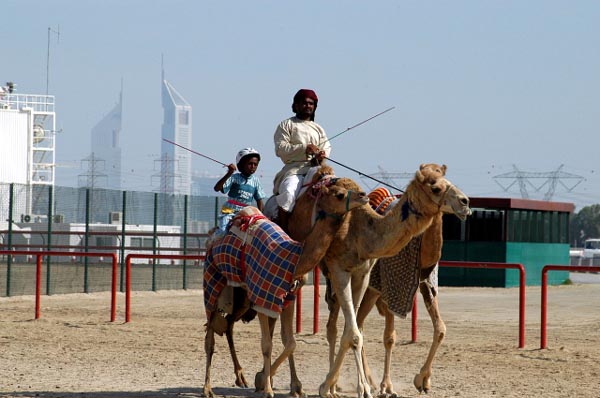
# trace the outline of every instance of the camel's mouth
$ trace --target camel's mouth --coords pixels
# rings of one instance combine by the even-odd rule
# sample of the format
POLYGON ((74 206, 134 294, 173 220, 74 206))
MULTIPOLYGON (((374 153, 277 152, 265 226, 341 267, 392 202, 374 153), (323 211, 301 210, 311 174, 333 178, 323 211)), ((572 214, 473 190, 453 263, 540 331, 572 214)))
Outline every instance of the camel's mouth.
POLYGON ((472 213, 472 211, 470 207, 467 206, 454 213, 461 221, 465 221, 469 215, 470 216, 472 213))

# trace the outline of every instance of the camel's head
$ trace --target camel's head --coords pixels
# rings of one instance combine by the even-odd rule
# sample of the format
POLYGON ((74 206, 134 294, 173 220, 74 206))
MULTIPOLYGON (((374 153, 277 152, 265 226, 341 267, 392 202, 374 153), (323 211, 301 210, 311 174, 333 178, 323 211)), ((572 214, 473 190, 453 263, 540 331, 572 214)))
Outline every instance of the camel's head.
POLYGON ((471 210, 469 206, 469 199, 464 193, 444 177, 447 169, 445 165, 440 165, 429 163, 421 165, 415 176, 415 180, 423 187, 425 192, 433 202, 437 204, 442 212, 456 215, 459 219, 464 220, 471 214, 471 210))
POLYGON ((320 166, 312 177, 311 183, 315 183, 322 179, 323 177, 328 176, 334 176, 334 171, 332 167, 324 164, 320 166))
POLYGON ((354 190, 335 184, 337 185, 325 186, 320 187, 320 194, 318 200, 318 207, 327 213, 341 215, 357 207, 367 204, 369 199, 366 193, 360 190, 354 190))

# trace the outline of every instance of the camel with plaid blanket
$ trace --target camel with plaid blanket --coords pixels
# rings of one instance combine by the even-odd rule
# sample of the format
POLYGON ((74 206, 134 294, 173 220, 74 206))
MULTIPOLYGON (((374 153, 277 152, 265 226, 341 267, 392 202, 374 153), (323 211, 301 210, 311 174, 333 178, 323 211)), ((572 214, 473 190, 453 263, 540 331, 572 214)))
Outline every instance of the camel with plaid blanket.
MULTIPOLYGON (((262 218, 259 235, 264 236, 259 247, 254 245, 255 236, 243 238, 245 242, 253 242, 248 255, 243 254, 244 246, 235 240, 240 238, 231 231, 221 240, 213 242, 205 264, 205 304, 208 321, 205 340, 206 361, 206 370, 205 383, 203 391, 206 396, 213 396, 210 379, 210 369, 212 357, 214 353, 214 332, 223 321, 218 318, 226 316, 216 311, 215 300, 223 286, 232 278, 234 283, 246 289, 246 297, 257 311, 261 327, 261 345, 264 358, 263 372, 267 375, 271 374, 272 333, 278 314, 282 314, 282 323, 288 319, 284 314, 289 314, 289 320, 293 322, 293 305, 287 305, 293 281, 300 278, 317 264, 325 253, 329 244, 337 229, 343 222, 345 214, 350 210, 368 203, 368 197, 360 190, 349 190, 343 187, 322 185, 319 189, 315 200, 317 215, 314 226, 304 240, 304 244, 292 241, 277 225, 262 218), (286 245, 284 252, 293 258, 294 264, 287 263, 285 271, 279 271, 276 277, 269 276, 267 282, 261 280, 254 284, 258 272, 251 271, 257 267, 270 267, 275 264, 265 264, 273 253, 277 253, 277 263, 289 260, 281 256, 281 245, 286 245), (266 290, 275 291, 271 303, 263 294, 263 283, 271 284, 266 290), (236 258, 241 268, 245 267, 248 272, 236 270, 236 258), (233 249, 235 256, 228 255, 233 249), (272 283, 278 283, 274 289, 272 283)), ((263 396, 274 397, 269 376, 263 382, 263 396)), ((240 366, 236 371, 236 384, 243 376, 240 366)), ((232 332, 234 317, 227 325, 227 332, 232 332)), ((246 230, 252 230, 252 225, 247 225, 246 230)), ((290 344, 284 340, 286 347, 290 344)), ((228 340, 233 336, 228 334, 228 340)), ((244 213, 239 215, 244 218, 244 213)))

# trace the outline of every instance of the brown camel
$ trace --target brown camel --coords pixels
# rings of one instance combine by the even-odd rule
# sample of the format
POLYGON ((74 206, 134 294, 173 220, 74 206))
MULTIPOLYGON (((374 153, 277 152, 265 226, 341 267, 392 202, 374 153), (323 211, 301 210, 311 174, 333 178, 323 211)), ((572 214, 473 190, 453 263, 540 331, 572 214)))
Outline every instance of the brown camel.
MULTIPOLYGON (((296 346, 295 335, 293 330, 294 308, 291 306, 283 311, 281 315, 281 337, 284 349, 271 366, 270 377, 274 377, 280 365, 288 358, 291 376, 290 386, 290 395, 298 397, 306 395, 302 389, 302 385, 296 373, 293 353, 296 346)), ((315 195, 308 192, 300 194, 288 221, 289 234, 294 240, 304 241, 311 232, 316 213, 315 206, 315 195)), ((361 188, 349 178, 335 178, 332 167, 323 164, 312 178, 311 184, 316 186, 323 185, 340 187, 351 192, 361 192, 361 188)), ((255 375, 255 386, 258 392, 264 390, 265 380, 265 374, 263 370, 255 375)), ((335 234, 321 235, 320 238, 323 242, 321 247, 327 247, 333 238, 335 234)), ((298 269, 297 273, 305 274, 313 269, 318 263, 306 263, 305 269, 298 269)))
MULTIPOLYGON (((331 240, 323 237, 333 237, 337 229, 343 220, 343 214, 355 207, 363 205, 369 201, 366 195, 363 191, 350 191, 342 187, 332 186, 328 187, 322 186, 316 201, 319 215, 316 220, 314 227, 305 239, 302 252, 295 269, 294 278, 298 279, 317 264, 325 253, 328 245, 331 240)), ((210 379, 210 367, 214 350, 214 332, 227 334, 230 351, 234 364, 237 385, 247 385, 235 353, 232 335, 234 322, 243 318, 250 306, 248 299, 245 295, 242 299, 234 300, 234 304, 240 305, 241 308, 237 308, 229 315, 224 318, 214 312, 210 315, 206 330, 205 347, 207 361, 205 383, 203 391, 205 396, 213 396, 210 379)), ((271 356, 273 331, 276 319, 273 315, 262 312, 258 312, 262 335, 261 344, 264 359, 263 374, 271 374, 271 356)), ((293 323, 293 303, 282 310, 282 319, 287 322, 293 323)), ((263 394, 267 397, 274 397, 269 377, 263 379, 263 394)), ((290 367, 293 372, 293 379, 298 380, 290 357, 290 367)), ((216 240, 211 249, 217 247, 220 243, 216 240)), ((283 340, 286 347, 292 342, 283 340)), ((301 390, 301 384, 297 389, 301 390)))
MULTIPOLYGON (((423 233, 419 249, 418 263, 420 276, 419 288, 434 328, 432 343, 425 363, 413 381, 416 388, 421 392, 428 392, 431 387, 432 364, 436 353, 445 335, 446 328, 439 311, 436 289, 427 283, 429 275, 433 272, 441 256, 443 239, 442 234, 442 223, 443 213, 439 213, 434 218, 430 227, 423 233)), ((377 290, 369 286, 360 304, 357 315, 357 323, 360 330, 364 331, 363 327, 366 318, 375 305, 380 313, 385 319, 385 325, 382 339, 385 348, 384 371, 379 387, 379 395, 396 396, 391 379, 391 359, 392 351, 396 341, 396 332, 394 326, 395 316, 377 290)), ((334 350, 337 331, 336 326, 337 317, 339 312, 339 306, 334 302, 330 304, 331 309, 327 327, 328 338, 334 350)), ((368 365, 364 347, 362 353, 363 365, 368 382, 372 388, 376 388, 376 383, 368 365)), ((334 351, 330 351, 330 358, 333 358, 334 351)), ((415 264, 407 264, 409 268, 415 264)))
MULTIPOLYGON (((459 218, 464 219, 470 214, 468 198, 445 177, 446 165, 422 164, 396 206, 383 216, 378 214, 368 206, 363 206, 348 214, 338 231, 321 263, 325 274, 331 281, 332 287, 345 319, 345 324, 337 355, 333 361, 325 381, 319 388, 320 397, 327 398, 335 397, 335 388, 346 351, 352 348, 358 373, 357 390, 358 398, 371 398, 371 392, 365 373, 361 357, 363 346, 363 338, 358 326, 356 312, 367 288, 370 270, 378 258, 392 256, 399 252, 414 237, 424 232, 432 223, 443 207, 448 206, 459 218)), ((329 340, 331 353, 333 343, 329 340)))

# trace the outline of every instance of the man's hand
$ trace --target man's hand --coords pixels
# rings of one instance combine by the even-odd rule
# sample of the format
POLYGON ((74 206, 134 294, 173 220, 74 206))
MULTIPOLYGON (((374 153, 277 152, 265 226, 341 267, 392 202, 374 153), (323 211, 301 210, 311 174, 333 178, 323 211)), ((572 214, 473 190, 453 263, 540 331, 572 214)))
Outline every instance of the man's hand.
POLYGON ((306 154, 309 155, 315 155, 319 153, 320 151, 319 147, 313 144, 308 144, 306 148, 306 154))
POLYGON ((326 156, 325 151, 322 151, 322 150, 315 154, 315 157, 319 163, 319 164, 324 160, 326 156))

